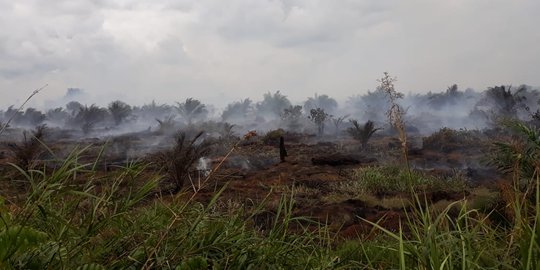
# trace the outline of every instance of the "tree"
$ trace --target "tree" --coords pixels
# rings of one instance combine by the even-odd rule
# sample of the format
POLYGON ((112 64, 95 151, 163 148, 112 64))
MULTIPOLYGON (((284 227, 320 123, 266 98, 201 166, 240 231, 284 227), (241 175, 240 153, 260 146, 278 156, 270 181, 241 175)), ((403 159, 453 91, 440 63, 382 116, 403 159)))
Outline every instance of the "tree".
POLYGON ((315 109, 311 109, 310 114, 308 117, 311 121, 317 125, 318 129, 318 135, 321 136, 325 133, 324 132, 325 122, 330 115, 326 113, 323 109, 319 108, 315 109))
POLYGON ((304 108, 306 112, 310 112, 313 109, 320 108, 326 111, 331 113, 332 112, 336 109, 338 105, 335 99, 332 98, 327 95, 318 95, 316 93, 314 97, 309 97, 304 103, 304 108))
POLYGON ((179 113, 183 118, 187 120, 188 124, 191 125, 194 119, 200 119, 205 118, 208 112, 205 105, 200 102, 199 100, 192 98, 188 98, 182 103, 177 102, 177 104, 176 108, 179 113))
POLYGON ((88 134, 94 128, 97 123, 102 122, 107 118, 108 114, 108 110, 104 108, 99 107, 93 104, 90 106, 83 106, 76 115, 73 120, 74 124, 79 127, 80 127, 84 134, 88 134))
POLYGON ((10 118, 14 123, 19 123, 22 121, 24 114, 23 112, 17 109, 12 105, 11 107, 10 105, 4 114, 8 120, 8 122, 10 118))
POLYGON ((69 120, 70 115, 69 113, 65 111, 62 107, 56 107, 58 108, 51 109, 46 112, 46 116, 49 121, 52 122, 59 124, 63 124, 65 123, 68 118, 69 120))
POLYGON ((501 118, 512 119, 517 119, 519 111, 525 112, 529 109, 526 103, 527 99, 526 95, 527 89, 525 86, 520 87, 513 92, 511 87, 501 86, 489 87, 483 94, 483 97, 476 103, 471 113, 471 117, 476 118, 483 121, 487 121, 488 124, 493 125, 497 123, 501 118))
POLYGON ((132 111, 132 110, 131 106, 121 101, 117 100, 118 101, 114 101, 109 104, 108 109, 113 119, 116 126, 120 125, 121 123, 131 115, 132 111))
POLYGON ((244 99, 244 100, 237 102, 232 103, 227 105, 227 108, 223 111, 222 116, 222 120, 225 121, 244 119, 246 118, 252 108, 252 101, 249 99, 244 99))
POLYGON ((464 92, 459 91, 458 88, 457 84, 453 84, 452 86, 448 87, 448 88, 445 93, 428 94, 428 105, 434 109, 440 109, 445 106, 450 105, 456 105, 459 101, 464 95, 464 92))
POLYGON ((256 105, 258 113, 265 115, 270 115, 275 117, 279 117, 281 113, 284 109, 289 107, 291 104, 287 97, 281 94, 280 91, 276 91, 273 95, 269 92, 265 94, 263 100, 256 105))
POLYGON ((22 121, 24 124, 28 124, 33 126, 37 126, 43 123, 43 122, 46 118, 45 114, 33 108, 27 108, 22 117, 22 121))
POLYGON ((300 122, 299 121, 302 116, 302 107, 298 105, 294 106, 290 105, 288 108, 284 109, 281 115, 281 119, 284 121, 287 126, 289 130, 294 130, 292 131, 298 130, 300 126, 300 122))
POLYGON ((66 104, 66 110, 73 116, 78 113, 83 106, 82 104, 76 101, 72 101, 66 104))

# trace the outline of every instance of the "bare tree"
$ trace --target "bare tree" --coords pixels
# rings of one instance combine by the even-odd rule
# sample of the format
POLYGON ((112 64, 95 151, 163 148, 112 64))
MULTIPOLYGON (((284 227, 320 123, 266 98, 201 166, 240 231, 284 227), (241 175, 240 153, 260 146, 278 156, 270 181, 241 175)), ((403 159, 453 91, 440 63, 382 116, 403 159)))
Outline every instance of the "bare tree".
POLYGON ((333 117, 331 117, 332 123, 334 124, 335 130, 335 136, 337 137, 339 135, 340 127, 344 120, 350 116, 348 114, 337 118, 333 117))

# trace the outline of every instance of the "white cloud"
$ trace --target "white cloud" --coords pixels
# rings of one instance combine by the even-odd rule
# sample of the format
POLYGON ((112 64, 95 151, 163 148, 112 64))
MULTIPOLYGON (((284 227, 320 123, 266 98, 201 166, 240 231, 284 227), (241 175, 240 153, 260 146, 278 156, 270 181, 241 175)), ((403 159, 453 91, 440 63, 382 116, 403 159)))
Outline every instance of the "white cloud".
POLYGON ((204 0, 196 1, 148 0, 142 1, 110 0, 76 1, 0 0, 0 82, 1 106, 15 103, 32 90, 46 83, 50 85, 37 99, 45 100, 61 97, 67 87, 81 87, 97 98, 91 102, 107 103, 112 98, 122 98, 129 102, 143 102, 153 99, 170 102, 192 96, 221 103, 246 97, 257 99, 266 91, 281 90, 293 99, 300 100, 316 92, 342 98, 374 88, 384 70, 399 77, 397 87, 404 91, 422 91, 442 89, 453 83, 482 89, 497 84, 526 84, 540 85, 540 55, 536 49, 540 39, 540 32, 535 29, 540 20, 536 13, 540 8, 540 2, 535 0, 474 0, 436 1, 418 0, 404 1, 390 0, 376 1, 358 0, 336 1, 314 0, 204 0))

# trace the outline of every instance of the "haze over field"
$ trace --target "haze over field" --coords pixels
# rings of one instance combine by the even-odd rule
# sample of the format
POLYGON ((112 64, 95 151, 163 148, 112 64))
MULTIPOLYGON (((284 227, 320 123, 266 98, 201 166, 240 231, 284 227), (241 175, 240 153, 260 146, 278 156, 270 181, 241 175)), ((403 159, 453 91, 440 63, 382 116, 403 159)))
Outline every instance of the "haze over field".
POLYGON ((29 105, 42 106, 63 96, 68 87, 83 88, 89 96, 89 101, 104 105, 115 98, 138 104, 154 99, 159 102, 181 101, 188 97, 195 97, 217 106, 246 98, 259 99, 265 92, 280 90, 293 101, 301 101, 317 92, 330 95, 339 100, 374 89, 384 70, 398 77, 397 90, 404 92, 424 93, 430 90, 442 91, 455 82, 463 89, 471 87, 481 91, 491 86, 513 84, 540 85, 540 55, 537 48, 540 41, 540 32, 535 27, 540 24, 540 1, 533 0, 431 1, 324 1, 306 0, 254 1, 250 0, 212 1, 139 1, 113 0, 76 1, 0 0, 0 107, 22 102, 32 90, 48 83, 49 87, 29 105))

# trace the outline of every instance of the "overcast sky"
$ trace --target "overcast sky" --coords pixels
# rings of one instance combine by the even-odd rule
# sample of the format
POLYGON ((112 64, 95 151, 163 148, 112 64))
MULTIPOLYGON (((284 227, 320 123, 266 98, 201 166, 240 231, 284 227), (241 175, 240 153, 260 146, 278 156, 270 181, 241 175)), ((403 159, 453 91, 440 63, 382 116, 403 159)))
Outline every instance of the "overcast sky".
POLYGON ((153 100, 170 103, 193 96, 218 105, 245 98, 260 99, 265 92, 280 90, 293 100, 300 101, 315 93, 328 94, 341 100, 376 87, 384 70, 398 77, 397 88, 404 92, 426 92, 430 90, 442 90, 456 82, 462 89, 471 87, 481 90, 497 84, 519 84, 540 85, 540 0, 371 0, 213 0, 148 0, 144 1, 112 0, 77 1, 73 0, 0 0, 0 106, 16 103, 25 99, 31 91, 45 84, 50 84, 33 102, 40 104, 62 97, 68 87, 83 88, 96 101, 103 103, 119 98, 131 103, 140 103, 153 100))

